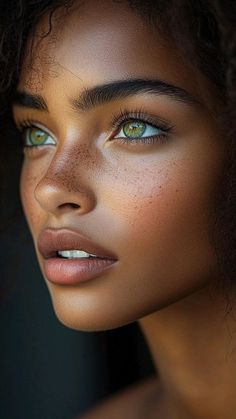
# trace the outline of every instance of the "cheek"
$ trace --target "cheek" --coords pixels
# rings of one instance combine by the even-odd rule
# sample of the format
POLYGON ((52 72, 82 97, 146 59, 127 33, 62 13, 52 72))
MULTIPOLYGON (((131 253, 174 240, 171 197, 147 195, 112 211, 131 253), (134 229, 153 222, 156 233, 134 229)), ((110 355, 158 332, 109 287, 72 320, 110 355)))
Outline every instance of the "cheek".
POLYGON ((215 257, 209 241, 209 230, 216 197, 217 174, 214 170, 206 178, 205 171, 196 171, 191 160, 180 162, 165 162, 162 170, 160 167, 153 172, 143 170, 141 174, 133 184, 127 182, 122 191, 118 184, 113 186, 116 193, 111 199, 116 221, 116 231, 120 244, 120 251, 125 254, 128 248, 133 249, 132 261, 141 259, 140 263, 161 268, 165 272, 170 261, 175 270, 180 264, 181 259, 185 261, 185 265, 193 268, 200 260, 204 263, 215 261, 215 257), (162 265, 155 264, 158 259, 163 261, 162 265))
MULTIPOLYGON (((132 188, 126 184, 125 193, 116 208, 116 229, 115 240, 118 247, 122 268, 122 279, 127 287, 127 296, 130 289, 137 298, 142 301, 144 313, 151 309, 154 310, 181 298, 203 286, 217 271, 217 260, 209 239, 209 227, 211 220, 211 212, 214 206, 215 198, 216 172, 206 180, 205 174, 193 171, 193 165, 184 163, 166 162, 168 169, 156 170, 156 178, 150 174, 140 177, 140 182, 135 182, 132 188), (129 280, 127 284, 125 280, 128 274, 129 280)), ((117 196, 122 193, 114 187, 117 196)), ((114 195, 113 204, 116 199, 114 195)))
POLYGON ((213 198, 211 187, 211 181, 207 181, 202 174, 191 171, 191 161, 187 166, 186 162, 180 163, 167 161, 163 163, 163 168, 159 167, 151 171, 146 168, 130 180, 113 184, 112 192, 110 189, 110 206, 113 210, 117 219, 120 223, 125 225, 142 237, 149 231, 156 227, 168 229, 171 224, 172 233, 181 224, 186 224, 191 221, 203 220, 210 208, 213 198))

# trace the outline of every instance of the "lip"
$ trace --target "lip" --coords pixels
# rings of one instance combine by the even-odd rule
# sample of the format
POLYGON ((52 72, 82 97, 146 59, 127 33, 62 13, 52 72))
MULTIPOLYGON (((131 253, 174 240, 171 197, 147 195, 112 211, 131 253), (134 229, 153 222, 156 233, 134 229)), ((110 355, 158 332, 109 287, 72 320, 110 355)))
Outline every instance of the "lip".
POLYGON ((49 228, 42 231, 39 235, 37 242, 38 249, 44 260, 43 264, 43 268, 46 278, 52 283, 64 285, 73 285, 98 277, 113 265, 117 260, 116 256, 106 249, 92 242, 77 232, 66 229, 53 229, 49 228), (64 259, 57 256, 57 251, 60 250, 73 250, 71 249, 83 250, 88 253, 96 255, 97 257, 90 258, 64 259))

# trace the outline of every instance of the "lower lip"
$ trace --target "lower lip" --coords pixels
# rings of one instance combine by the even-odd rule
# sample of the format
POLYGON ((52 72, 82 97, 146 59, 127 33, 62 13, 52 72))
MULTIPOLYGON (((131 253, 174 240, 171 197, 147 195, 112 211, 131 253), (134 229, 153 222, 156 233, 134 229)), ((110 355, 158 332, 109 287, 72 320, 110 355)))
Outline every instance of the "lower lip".
POLYGON ((92 258, 84 259, 86 258, 75 259, 51 258, 44 261, 44 269, 46 277, 49 281, 56 284, 67 285, 73 285, 93 279, 97 277, 107 270, 108 268, 116 262, 116 260, 103 259, 99 258, 92 258))

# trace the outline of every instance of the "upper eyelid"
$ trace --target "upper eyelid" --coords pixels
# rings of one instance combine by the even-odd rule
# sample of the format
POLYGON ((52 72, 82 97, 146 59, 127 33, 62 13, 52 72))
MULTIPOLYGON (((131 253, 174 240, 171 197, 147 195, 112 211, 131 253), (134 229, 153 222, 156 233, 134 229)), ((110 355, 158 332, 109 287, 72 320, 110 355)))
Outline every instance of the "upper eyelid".
MULTIPOLYGON (((147 124, 151 125, 153 127, 167 132, 168 131, 172 130, 173 127, 170 122, 162 118, 147 111, 141 107, 141 108, 130 109, 124 108, 123 110, 121 109, 112 115, 111 119, 108 122, 109 130, 114 131, 122 128, 122 125, 131 120, 138 120, 142 121, 147 124)), ((50 129, 40 122, 36 120, 29 118, 19 119, 15 118, 15 124, 17 128, 22 133, 25 129, 34 127, 46 132, 50 136, 52 137, 54 141, 57 141, 57 136, 50 129)))
POLYGON ((135 109, 131 111, 125 108, 122 110, 121 108, 118 114, 113 114, 112 120, 110 124, 114 130, 115 129, 116 129, 124 123, 129 121, 130 120, 139 120, 151 125, 154 127, 159 128, 165 130, 169 130, 173 128, 173 125, 168 121, 158 116, 145 111, 145 109, 141 108, 135 109))
POLYGON ((38 122, 34 121, 26 120, 24 121, 20 121, 16 122, 17 129, 21 132, 22 132, 28 128, 28 129, 33 128, 37 128, 43 131, 44 131, 55 140, 56 140, 56 137, 54 133, 53 135, 53 132, 42 124, 38 122), (28 122, 28 126, 27 124, 28 122))

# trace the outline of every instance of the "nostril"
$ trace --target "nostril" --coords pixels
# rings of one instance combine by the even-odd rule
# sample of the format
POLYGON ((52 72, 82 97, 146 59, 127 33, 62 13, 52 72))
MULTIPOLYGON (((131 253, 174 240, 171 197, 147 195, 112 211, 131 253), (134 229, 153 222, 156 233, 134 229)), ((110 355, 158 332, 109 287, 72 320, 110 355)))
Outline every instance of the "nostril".
MULTIPOLYGON (((36 199, 41 207, 48 212, 59 215, 63 213, 76 213, 76 215, 81 215, 91 211, 95 207, 96 203, 96 197, 93 191, 89 186, 84 187, 84 189, 80 189, 80 184, 72 190, 70 184, 69 186, 60 180, 59 177, 53 178, 47 174, 41 179, 36 186, 34 192, 35 199, 36 199)), ((76 176, 76 182, 79 181, 76 176)), ((70 179, 68 176, 67 183, 70 179)))
POLYGON ((65 203, 63 204, 62 204, 58 207, 61 208, 68 207, 77 209, 80 208, 80 205, 73 203, 65 203))
POLYGON ((70 206, 73 208, 80 208, 80 205, 74 203, 70 203, 70 206))

